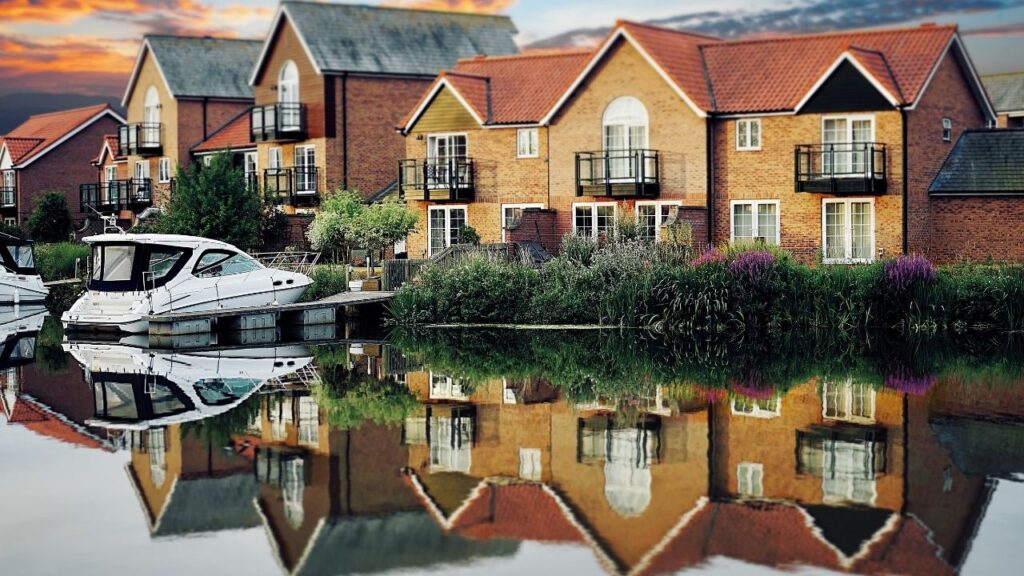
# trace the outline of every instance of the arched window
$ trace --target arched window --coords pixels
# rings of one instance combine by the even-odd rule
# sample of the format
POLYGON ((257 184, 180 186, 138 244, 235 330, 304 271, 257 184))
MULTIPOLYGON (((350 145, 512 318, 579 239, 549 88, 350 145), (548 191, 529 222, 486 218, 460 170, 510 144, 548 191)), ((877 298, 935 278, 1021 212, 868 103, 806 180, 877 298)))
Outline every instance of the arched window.
POLYGON ((608 157, 609 179, 627 179, 635 177, 638 168, 636 155, 632 151, 647 149, 648 143, 648 117, 646 109, 640 101, 633 97, 625 96, 614 99, 605 109, 602 120, 603 130, 603 148, 608 157))
POLYGON ((298 129, 300 122, 299 101, 299 74, 297 66, 293 61, 289 60, 281 67, 278 77, 278 102, 280 106, 280 126, 283 131, 298 129))
POLYGON ((604 469, 605 481, 605 498, 610 507, 622 517, 638 517, 649 505, 651 498, 651 473, 648 459, 654 448, 654 438, 648 430, 634 428, 608 430, 607 451, 604 469))

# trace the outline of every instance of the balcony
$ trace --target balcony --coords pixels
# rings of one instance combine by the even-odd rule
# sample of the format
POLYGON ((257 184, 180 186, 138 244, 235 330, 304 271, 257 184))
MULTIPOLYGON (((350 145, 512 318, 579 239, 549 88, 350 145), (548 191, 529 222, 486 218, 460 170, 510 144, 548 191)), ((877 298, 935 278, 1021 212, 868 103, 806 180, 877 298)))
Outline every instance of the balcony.
POLYGON ((135 123, 120 126, 118 134, 119 140, 119 155, 125 156, 130 155, 152 156, 162 154, 162 123, 135 123))
POLYGON ((112 180, 104 183, 92 183, 80 185, 80 213, 90 213, 94 210, 100 212, 119 212, 123 210, 130 210, 134 212, 139 212, 152 205, 152 186, 151 179, 112 180))
POLYGON ((619 198, 656 198, 660 191, 660 161, 659 152, 655 150, 637 149, 633 150, 610 150, 598 152, 576 152, 576 196, 595 196, 619 198))
POLYGON ((423 201, 471 201, 474 197, 474 179, 473 160, 469 158, 454 158, 442 161, 415 159, 404 159, 399 161, 399 186, 400 192, 406 200, 423 201))
POLYGON ((13 209, 17 208, 17 189, 12 186, 0 186, 0 209, 13 209))
POLYGON ((302 104, 279 104, 257 106, 250 109, 250 120, 251 140, 255 142, 288 141, 304 140, 306 136, 306 107, 302 104))
POLYGON ((319 191, 319 172, 317 167, 311 168, 281 168, 264 170, 264 177, 263 182, 265 195, 277 204, 284 204, 298 207, 318 205, 320 200, 319 191))
POLYGON ((794 158, 795 192, 803 192, 841 195, 860 194, 884 194, 887 190, 887 154, 886 145, 877 143, 844 143, 842 144, 818 144, 796 145, 794 158))

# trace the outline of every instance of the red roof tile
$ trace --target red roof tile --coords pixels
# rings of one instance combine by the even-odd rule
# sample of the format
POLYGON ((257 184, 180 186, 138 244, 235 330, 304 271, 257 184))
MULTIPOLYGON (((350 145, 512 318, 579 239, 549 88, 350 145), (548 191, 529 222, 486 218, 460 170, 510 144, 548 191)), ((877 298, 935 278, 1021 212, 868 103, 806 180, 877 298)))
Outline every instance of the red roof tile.
POLYGON ((849 51, 883 86, 892 87, 895 96, 914 102, 920 96, 926 82, 956 30, 956 26, 922 26, 922 27, 779 37, 755 40, 722 42, 705 45, 702 50, 713 92, 716 111, 722 113, 791 111, 843 53, 849 51))
POLYGON ((108 104, 101 104, 92 106, 31 116, 23 123, 8 133, 3 141, 11 152, 13 163, 18 164, 23 163, 38 155, 49 146, 63 138, 103 111, 112 109, 108 104))
POLYGON ((192 148, 192 152, 199 153, 253 148, 257 146, 250 140, 250 117, 247 110, 234 118, 213 133, 209 137, 192 148))
POLYGON ((577 528, 567 519, 560 506, 540 484, 514 484, 510 485, 490 485, 461 512, 451 529, 463 536, 476 539, 504 539, 552 542, 583 542, 584 538, 577 528))
POLYGON ((621 22, 620 27, 641 45, 644 50, 665 72, 673 81, 693 102, 698 109, 706 111, 713 107, 705 76, 701 53, 702 47, 720 42, 717 38, 629 22, 621 22))
POLYGON ((102 163, 105 150, 109 149, 115 160, 122 160, 126 158, 125 156, 118 155, 119 149, 119 139, 117 135, 104 135, 104 144, 100 152, 95 161, 97 163, 102 163))
POLYGON ((55 439, 62 442, 88 448, 109 450, 109 447, 105 446, 98 440, 82 432, 68 422, 51 413, 25 396, 21 396, 15 405, 13 412, 8 418, 8 422, 12 424, 20 424, 37 434, 55 439))

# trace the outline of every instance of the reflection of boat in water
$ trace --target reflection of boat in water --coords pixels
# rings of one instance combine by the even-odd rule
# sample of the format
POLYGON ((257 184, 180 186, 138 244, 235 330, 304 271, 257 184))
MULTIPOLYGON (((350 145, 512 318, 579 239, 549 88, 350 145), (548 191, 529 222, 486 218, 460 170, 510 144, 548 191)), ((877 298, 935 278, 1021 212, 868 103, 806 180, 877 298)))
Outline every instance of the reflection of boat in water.
POLYGON ((44 285, 40 276, 36 270, 34 257, 33 242, 16 238, 6 234, 0 233, 0 304, 10 304, 24 302, 44 302, 48 294, 48 290, 44 285))
POLYGON ((93 387, 95 416, 86 423, 92 426, 117 429, 144 429, 209 418, 227 412, 240 404, 267 382, 306 369, 313 359, 308 349, 301 346, 285 346, 184 353, 150 350, 117 344, 71 342, 64 347, 83 366, 87 382, 93 387))
POLYGON ((87 330, 117 330, 133 333, 145 332, 148 328, 148 316, 173 312, 194 312, 255 307, 295 303, 312 281, 304 274, 267 267, 237 248, 225 243, 200 237, 154 234, 105 234, 84 238, 93 248, 93 269, 87 292, 61 317, 66 327, 87 330))
POLYGON ((33 362, 35 358, 36 338, 47 315, 47 309, 40 305, 0 309, 0 347, 0 370, 23 365, 33 362))

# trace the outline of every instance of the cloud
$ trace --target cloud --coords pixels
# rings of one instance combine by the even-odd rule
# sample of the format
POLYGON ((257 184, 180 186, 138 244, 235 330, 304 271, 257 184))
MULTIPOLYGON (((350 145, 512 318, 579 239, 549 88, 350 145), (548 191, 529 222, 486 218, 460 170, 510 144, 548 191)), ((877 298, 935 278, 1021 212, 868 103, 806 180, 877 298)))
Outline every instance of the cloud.
POLYGON ((384 0, 381 4, 387 6, 433 10, 442 10, 462 12, 491 14, 502 13, 514 4, 516 0, 384 0))
POLYGON ((1014 23, 996 26, 974 28, 961 30, 961 34, 965 36, 980 37, 1005 37, 1024 36, 1024 23, 1014 23))
POLYGON ((122 90, 131 67, 137 43, 132 40, 112 40, 108 38, 83 36, 30 39, 12 35, 0 35, 0 86, 4 86, 4 92, 21 91, 52 91, 74 87, 75 92, 83 94, 104 95, 117 94, 122 90))
POLYGON ((6 23, 29 22, 66 25, 86 19, 131 24, 136 27, 138 32, 147 33, 214 34, 236 35, 240 29, 253 24, 268 24, 275 10, 270 6, 255 6, 243 4, 216 5, 208 1, 188 0, 4 0, 0 5, 0 22, 6 23))

